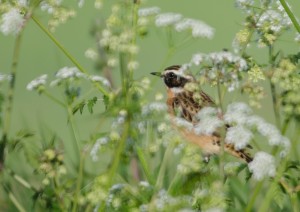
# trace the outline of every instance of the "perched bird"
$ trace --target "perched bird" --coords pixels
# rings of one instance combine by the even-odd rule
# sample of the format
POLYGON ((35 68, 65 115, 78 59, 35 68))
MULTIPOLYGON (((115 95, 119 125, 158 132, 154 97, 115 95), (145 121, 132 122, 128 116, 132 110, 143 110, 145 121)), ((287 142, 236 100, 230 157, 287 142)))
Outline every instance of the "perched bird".
MULTIPOLYGON (((173 117, 178 116, 195 125, 199 120, 196 119, 196 115, 202 108, 207 107, 215 107, 216 105, 210 96, 201 90, 196 93, 192 91, 185 89, 186 83, 195 83, 196 81, 192 75, 187 74, 183 72, 180 65, 175 65, 167 67, 163 72, 152 72, 151 74, 162 78, 167 88, 167 99, 168 113, 173 117), (199 99, 195 99, 196 96, 199 99)), ((186 129, 180 129, 181 133, 182 133, 186 140, 197 145, 201 148, 206 157, 204 157, 208 160, 210 155, 217 154, 221 152, 221 141, 220 136, 218 132, 216 132, 211 135, 199 135, 190 130, 186 129)), ((247 153, 245 149, 237 150, 235 149, 233 144, 224 143, 224 151, 229 153, 234 156, 240 158, 246 162, 251 162, 252 158, 249 153, 247 153)), ((228 128, 231 126, 225 126, 228 128)))

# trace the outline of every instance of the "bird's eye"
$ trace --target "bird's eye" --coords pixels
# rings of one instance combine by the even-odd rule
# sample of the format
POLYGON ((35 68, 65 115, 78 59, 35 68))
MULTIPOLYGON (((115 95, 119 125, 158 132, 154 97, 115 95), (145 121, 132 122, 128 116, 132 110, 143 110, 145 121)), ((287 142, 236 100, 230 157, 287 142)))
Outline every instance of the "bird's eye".
POLYGON ((175 74, 171 72, 170 71, 169 76, 170 78, 174 78, 175 76, 175 74))

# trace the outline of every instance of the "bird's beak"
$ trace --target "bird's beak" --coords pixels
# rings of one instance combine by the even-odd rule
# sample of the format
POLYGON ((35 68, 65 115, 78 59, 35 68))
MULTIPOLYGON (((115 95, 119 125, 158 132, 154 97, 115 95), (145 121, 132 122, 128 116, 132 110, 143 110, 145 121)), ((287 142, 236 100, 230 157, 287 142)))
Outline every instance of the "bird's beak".
POLYGON ((151 74, 159 77, 163 77, 162 76, 161 72, 153 72, 151 74))

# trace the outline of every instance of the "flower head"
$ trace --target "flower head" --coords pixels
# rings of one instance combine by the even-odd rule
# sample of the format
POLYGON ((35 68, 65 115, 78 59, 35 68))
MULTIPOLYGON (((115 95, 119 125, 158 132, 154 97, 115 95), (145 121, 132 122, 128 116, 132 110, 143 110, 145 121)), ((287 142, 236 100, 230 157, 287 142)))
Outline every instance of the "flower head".
POLYGON ((88 77, 90 78, 89 79, 93 82, 98 82, 102 84, 107 87, 110 87, 111 85, 108 79, 105 78, 101 76, 96 75, 92 75, 88 77))
POLYGON ((182 16, 181 14, 173 13, 162 13, 164 14, 160 14, 156 16, 156 18, 155 22, 156 26, 160 27, 164 27, 173 25, 179 21, 181 20, 182 16))
POLYGON ((24 17, 17 8, 12 8, 7 12, 2 15, 0 25, 0 30, 4 35, 8 35, 12 34, 13 35, 17 35, 22 29, 25 23, 25 21, 24 17))
POLYGON ((65 80, 73 80, 78 78, 85 77, 85 76, 86 75, 81 72, 75 67, 63 67, 57 72, 55 76, 57 79, 51 82, 50 86, 54 86, 60 83, 65 80))
POLYGON ((236 150, 244 149, 249 143, 253 136, 252 132, 243 126, 241 125, 236 125, 238 126, 230 127, 227 131, 226 137, 225 139, 226 143, 233 144, 236 150))
POLYGON ((26 87, 27 89, 27 90, 31 91, 34 90, 38 90, 40 87, 45 85, 46 84, 47 76, 45 73, 44 75, 42 75, 33 80, 29 83, 28 83, 26 87))
POLYGON ((223 121, 218 117, 218 111, 216 108, 210 107, 206 107, 199 111, 199 112, 196 116, 199 120, 194 129, 195 133, 197 134, 212 135, 217 129, 223 125, 223 121))
POLYGON ((177 23, 176 22, 175 29, 176 31, 181 32, 187 30, 191 30, 192 34, 193 37, 195 38, 202 37, 211 39, 213 37, 214 33, 214 29, 205 23, 201 21, 193 19, 188 19, 186 18, 177 23))
POLYGON ((147 8, 143 8, 139 9, 138 14, 140 17, 144 17, 149 16, 156 15, 160 12, 160 8, 158 7, 149 7, 147 8))
POLYGON ((275 160, 273 156, 265 152, 257 152, 254 157, 253 161, 248 164, 249 169, 253 174, 253 178, 259 181, 263 179, 265 177, 274 177, 276 173, 275 160))

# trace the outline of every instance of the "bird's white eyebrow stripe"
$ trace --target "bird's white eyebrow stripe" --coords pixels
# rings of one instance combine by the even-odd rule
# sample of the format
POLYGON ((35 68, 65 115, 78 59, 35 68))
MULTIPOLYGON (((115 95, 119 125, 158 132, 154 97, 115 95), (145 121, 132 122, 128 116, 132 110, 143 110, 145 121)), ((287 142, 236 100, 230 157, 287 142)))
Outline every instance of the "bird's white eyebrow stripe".
POLYGON ((181 72, 183 71, 173 70, 166 70, 164 73, 164 75, 168 73, 172 73, 171 72, 177 75, 178 76, 189 79, 192 79, 192 76, 186 75, 183 73, 181 72))

